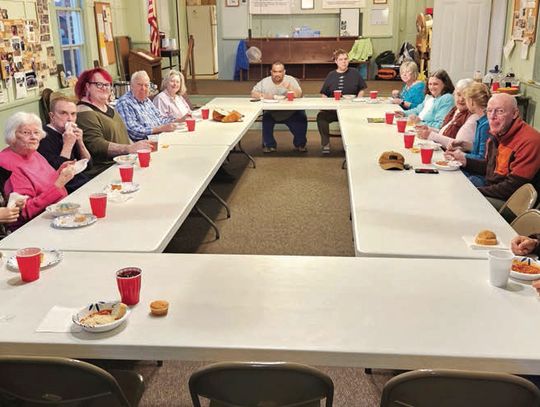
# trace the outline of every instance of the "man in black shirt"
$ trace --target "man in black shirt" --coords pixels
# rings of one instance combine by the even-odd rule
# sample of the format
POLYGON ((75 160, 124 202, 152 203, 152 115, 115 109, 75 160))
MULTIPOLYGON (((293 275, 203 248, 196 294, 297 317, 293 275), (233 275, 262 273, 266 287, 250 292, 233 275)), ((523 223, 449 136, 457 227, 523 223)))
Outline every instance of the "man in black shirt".
MULTIPOLYGON (((337 66, 336 70, 330 72, 325 80, 320 92, 323 97, 333 97, 334 91, 339 90, 345 95, 353 95, 356 97, 362 97, 367 86, 360 74, 359 70, 354 68, 349 68, 349 61, 347 52, 342 49, 337 49, 334 53, 334 60, 337 66)), ((330 123, 338 121, 337 110, 323 110, 318 113, 317 118, 317 125, 321 138, 322 154, 330 154, 329 127, 330 123)))
MULTIPOLYGON (((68 161, 86 159, 90 160, 90 154, 86 148, 83 141, 83 131, 76 126, 77 110, 76 105, 73 100, 65 96, 52 97, 50 107, 50 123, 44 126, 44 130, 46 134, 45 138, 40 141, 38 152, 47 159, 49 163, 53 168, 58 169, 64 162, 68 161)), ((90 179, 85 173, 78 173, 71 181, 66 184, 66 189, 70 193, 77 189, 90 179)))

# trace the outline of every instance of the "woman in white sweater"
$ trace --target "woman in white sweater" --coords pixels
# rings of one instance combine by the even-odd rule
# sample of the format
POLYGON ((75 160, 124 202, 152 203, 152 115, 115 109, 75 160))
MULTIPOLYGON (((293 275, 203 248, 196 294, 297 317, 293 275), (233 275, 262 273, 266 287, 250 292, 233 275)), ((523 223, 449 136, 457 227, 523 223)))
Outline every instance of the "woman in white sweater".
POLYGON ((443 126, 439 129, 434 128, 424 125, 420 125, 416 127, 418 137, 422 139, 428 139, 440 144, 446 149, 449 143, 455 141, 461 144, 472 144, 475 136, 477 121, 479 118, 478 114, 470 112, 467 106, 464 95, 465 91, 470 85, 474 83, 472 79, 462 79, 457 82, 454 92, 455 107, 448 113, 443 122, 443 126))

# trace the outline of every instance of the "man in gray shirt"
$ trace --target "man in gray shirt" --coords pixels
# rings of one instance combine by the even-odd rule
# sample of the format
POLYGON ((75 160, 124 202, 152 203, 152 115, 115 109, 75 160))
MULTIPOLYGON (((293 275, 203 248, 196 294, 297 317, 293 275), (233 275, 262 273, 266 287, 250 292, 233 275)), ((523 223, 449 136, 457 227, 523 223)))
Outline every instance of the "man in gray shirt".
MULTIPOLYGON (((306 145, 307 121, 307 117, 304 110, 287 110, 271 111, 268 110, 263 112, 263 151, 266 153, 276 152, 277 144, 273 134, 274 127, 276 123, 282 123, 286 125, 293 135, 293 139, 294 149, 299 152, 307 152, 306 145)), ((259 99, 268 99, 273 100, 275 95, 286 97, 288 92, 294 92, 294 98, 302 97, 302 91, 298 82, 294 77, 285 74, 286 72, 283 63, 279 62, 274 62, 271 69, 271 75, 258 82, 253 88, 251 92, 251 97, 259 99)))

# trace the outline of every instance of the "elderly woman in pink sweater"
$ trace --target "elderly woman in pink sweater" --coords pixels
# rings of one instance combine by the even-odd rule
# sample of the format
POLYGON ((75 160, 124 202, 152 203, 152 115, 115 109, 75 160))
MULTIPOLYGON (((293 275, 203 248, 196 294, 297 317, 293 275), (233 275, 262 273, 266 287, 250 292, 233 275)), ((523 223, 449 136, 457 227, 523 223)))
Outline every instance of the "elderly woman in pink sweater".
POLYGON ((71 162, 66 162, 57 171, 50 166, 46 159, 37 152, 40 141, 44 135, 40 118, 33 113, 17 112, 6 121, 4 134, 7 147, 0 152, 0 167, 10 171, 11 175, 4 185, 4 191, 6 196, 13 192, 28 196, 25 204, 17 221, 9 226, 12 231, 39 214, 49 205, 55 203, 68 195, 64 185, 73 178, 75 170, 71 162))

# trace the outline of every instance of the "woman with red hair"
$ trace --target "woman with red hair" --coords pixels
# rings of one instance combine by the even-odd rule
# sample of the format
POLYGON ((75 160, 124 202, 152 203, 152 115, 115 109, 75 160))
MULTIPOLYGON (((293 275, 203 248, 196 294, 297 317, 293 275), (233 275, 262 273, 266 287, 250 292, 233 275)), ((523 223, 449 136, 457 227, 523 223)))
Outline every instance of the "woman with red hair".
POLYGON ((119 155, 134 153, 138 150, 151 148, 147 140, 131 143, 126 127, 119 114, 109 105, 109 101, 112 89, 112 76, 104 69, 99 67, 82 72, 75 87, 75 94, 79 98, 77 124, 83 131, 84 142, 92 157, 93 163, 92 169, 88 171, 88 176, 95 176, 114 163, 113 158, 119 155))

